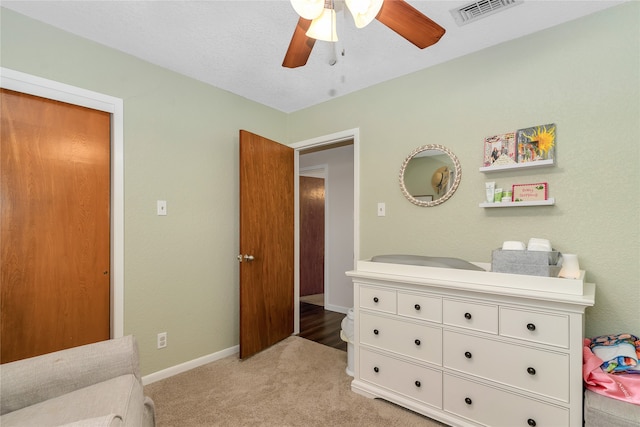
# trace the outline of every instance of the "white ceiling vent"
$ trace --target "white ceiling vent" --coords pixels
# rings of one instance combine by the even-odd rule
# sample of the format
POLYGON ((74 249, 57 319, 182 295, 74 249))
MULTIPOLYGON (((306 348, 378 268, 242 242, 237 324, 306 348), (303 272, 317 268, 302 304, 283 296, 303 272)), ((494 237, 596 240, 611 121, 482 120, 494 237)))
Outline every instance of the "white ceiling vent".
POLYGON ((522 0, 483 0, 470 3, 462 7, 450 10, 451 13, 459 26, 467 24, 495 13, 505 10, 510 7, 520 4, 524 1, 522 0))

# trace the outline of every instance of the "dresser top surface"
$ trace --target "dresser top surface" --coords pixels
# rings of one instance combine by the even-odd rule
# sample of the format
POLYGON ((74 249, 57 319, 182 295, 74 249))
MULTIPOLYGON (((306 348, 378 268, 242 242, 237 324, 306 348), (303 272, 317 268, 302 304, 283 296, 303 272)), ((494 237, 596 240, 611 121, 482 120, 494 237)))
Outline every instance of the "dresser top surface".
POLYGON ((556 301, 587 306, 592 306, 595 302, 595 284, 584 283, 584 270, 579 279, 570 279, 489 272, 490 264, 474 263, 486 271, 478 271, 388 263, 372 262, 368 260, 357 261, 357 270, 347 272, 348 277, 398 282, 443 288, 473 291, 556 301))

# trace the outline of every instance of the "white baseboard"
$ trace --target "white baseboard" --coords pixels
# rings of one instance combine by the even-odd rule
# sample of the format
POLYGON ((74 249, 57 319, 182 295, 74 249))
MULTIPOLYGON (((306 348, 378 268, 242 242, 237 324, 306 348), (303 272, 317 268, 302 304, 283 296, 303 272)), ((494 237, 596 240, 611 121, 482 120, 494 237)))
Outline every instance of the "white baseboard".
POLYGON ((170 377, 218 360, 230 356, 239 352, 239 346, 237 345, 232 347, 186 362, 143 376, 142 379, 143 385, 147 385, 170 377))
POLYGON ((340 313, 347 314, 349 307, 345 307, 327 304, 326 306, 325 304, 325 310, 327 310, 340 313))

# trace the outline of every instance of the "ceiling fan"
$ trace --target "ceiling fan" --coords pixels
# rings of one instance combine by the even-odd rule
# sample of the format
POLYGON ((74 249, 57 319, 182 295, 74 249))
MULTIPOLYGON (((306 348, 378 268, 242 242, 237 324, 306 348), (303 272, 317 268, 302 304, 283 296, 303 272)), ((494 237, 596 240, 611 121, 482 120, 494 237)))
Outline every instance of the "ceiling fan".
MULTIPOLYGON (((423 49, 438 42, 446 30, 403 0, 344 0, 347 8, 353 16, 357 28, 362 28, 376 19, 389 28, 419 48, 423 49)), ((333 0, 290 0, 291 4, 300 16, 284 59, 282 67, 295 68, 306 64, 316 40, 337 41, 337 36, 335 30, 335 9, 333 0)))

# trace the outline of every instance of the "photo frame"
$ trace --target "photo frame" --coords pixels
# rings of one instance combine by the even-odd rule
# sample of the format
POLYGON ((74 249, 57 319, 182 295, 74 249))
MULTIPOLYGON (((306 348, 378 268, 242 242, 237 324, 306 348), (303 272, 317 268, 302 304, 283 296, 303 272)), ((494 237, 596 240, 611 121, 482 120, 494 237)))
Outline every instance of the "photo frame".
POLYGON ((517 161, 516 151, 517 145, 517 132, 511 132, 492 136, 484 138, 484 155, 483 166, 486 167, 509 164, 515 164, 517 161))
POLYGON ((522 129, 518 129, 516 137, 517 143, 517 163, 527 163, 545 160, 551 160, 555 159, 556 134, 556 124, 546 124, 522 129))

